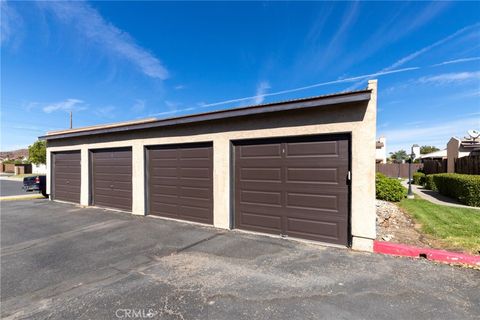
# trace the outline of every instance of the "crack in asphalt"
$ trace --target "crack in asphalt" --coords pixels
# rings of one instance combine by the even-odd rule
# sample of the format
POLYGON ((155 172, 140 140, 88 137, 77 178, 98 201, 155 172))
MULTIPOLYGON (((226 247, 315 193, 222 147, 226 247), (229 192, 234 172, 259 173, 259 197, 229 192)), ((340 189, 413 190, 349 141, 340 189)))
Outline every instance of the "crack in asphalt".
POLYGON ((27 241, 8 246, 1 248, 0 256, 3 257, 19 253, 26 250, 61 240, 63 240, 74 237, 79 234, 88 232, 92 232, 102 230, 107 228, 120 226, 123 225, 128 224, 128 221, 109 220, 99 223, 90 225, 76 229, 60 233, 50 236, 42 238, 27 241))

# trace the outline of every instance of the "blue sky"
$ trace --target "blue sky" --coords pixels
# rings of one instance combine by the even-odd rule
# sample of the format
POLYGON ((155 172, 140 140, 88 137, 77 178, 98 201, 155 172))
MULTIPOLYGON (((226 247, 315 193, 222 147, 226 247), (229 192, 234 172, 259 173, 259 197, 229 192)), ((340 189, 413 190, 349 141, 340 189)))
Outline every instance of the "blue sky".
POLYGON ((7 150, 25 147, 47 131, 68 128, 69 111, 73 110, 75 127, 150 117, 166 117, 364 88, 368 79, 378 78, 379 88, 377 135, 386 135, 388 151, 408 148, 412 144, 444 146, 452 135, 463 137, 468 129, 480 129, 480 2, 474 2, 212 2, 208 3, 170 2, 25 2, 1 1, 1 150, 7 150))

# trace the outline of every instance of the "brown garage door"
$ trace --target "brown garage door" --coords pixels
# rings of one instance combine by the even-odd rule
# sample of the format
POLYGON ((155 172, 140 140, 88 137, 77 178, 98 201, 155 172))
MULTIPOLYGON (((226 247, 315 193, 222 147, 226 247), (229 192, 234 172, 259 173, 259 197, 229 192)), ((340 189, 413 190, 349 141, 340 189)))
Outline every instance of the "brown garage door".
POLYGON ((53 167, 52 169, 53 173, 52 198, 55 200, 70 201, 68 202, 80 203, 81 165, 81 156, 80 151, 73 151, 69 152, 59 152, 53 153, 53 167))
POLYGON ((212 143, 207 144, 195 144, 168 146, 159 146, 148 148, 148 154, 149 214, 204 223, 213 224, 213 160, 212 143))
POLYGON ((132 155, 131 148, 120 148, 118 149, 109 149, 95 150, 91 152, 92 166, 92 204, 94 205, 124 210, 131 211, 132 207, 132 155))
POLYGON ((332 136, 323 136, 298 139, 288 139, 239 142, 235 147, 235 224, 236 228, 328 242, 337 244, 348 245, 348 198, 349 190, 347 178, 349 163, 349 144, 348 137, 332 136))

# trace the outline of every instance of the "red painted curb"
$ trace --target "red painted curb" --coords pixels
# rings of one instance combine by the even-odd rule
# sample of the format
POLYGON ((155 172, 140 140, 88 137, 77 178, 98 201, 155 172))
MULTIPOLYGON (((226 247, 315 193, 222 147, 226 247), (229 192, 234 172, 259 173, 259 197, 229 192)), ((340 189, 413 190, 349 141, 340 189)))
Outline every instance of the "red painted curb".
POLYGON ((422 257, 429 260, 447 263, 465 264, 475 266, 480 266, 480 256, 471 255, 446 251, 426 248, 422 248, 400 244, 378 241, 374 241, 373 250, 376 253, 400 256, 404 256, 418 258, 422 257))

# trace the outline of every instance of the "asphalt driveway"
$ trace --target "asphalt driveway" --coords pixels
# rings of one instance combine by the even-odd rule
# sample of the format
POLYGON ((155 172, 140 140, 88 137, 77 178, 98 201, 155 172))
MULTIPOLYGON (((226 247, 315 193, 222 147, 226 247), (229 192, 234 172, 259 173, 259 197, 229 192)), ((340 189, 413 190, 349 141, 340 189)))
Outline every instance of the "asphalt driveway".
POLYGON ((4 178, 0 178, 0 195, 1 197, 6 196, 23 195, 27 194, 23 189, 22 191, 23 181, 20 181, 8 180, 4 178))
POLYGON ((16 318, 55 319, 319 319, 477 319, 480 312, 480 271, 436 264, 427 261, 406 259, 325 247, 292 241, 216 229, 146 217, 139 217, 98 209, 81 209, 72 205, 50 202, 45 200, 1 202, 1 317, 5 319, 16 318))

